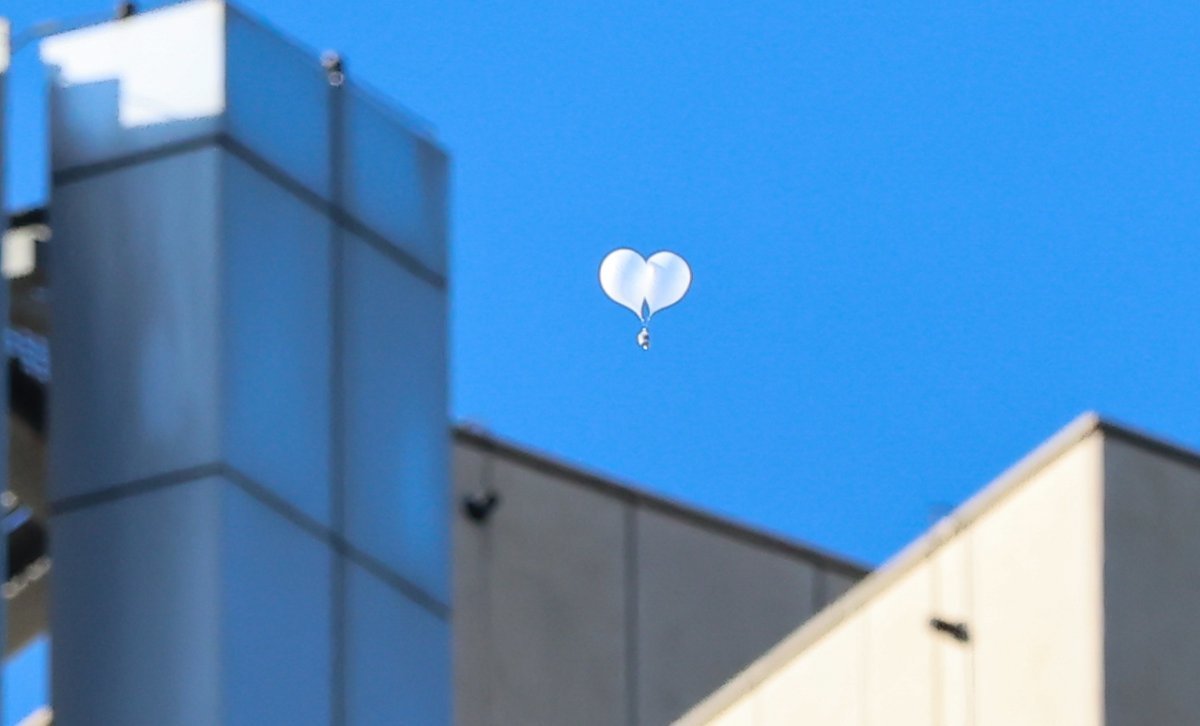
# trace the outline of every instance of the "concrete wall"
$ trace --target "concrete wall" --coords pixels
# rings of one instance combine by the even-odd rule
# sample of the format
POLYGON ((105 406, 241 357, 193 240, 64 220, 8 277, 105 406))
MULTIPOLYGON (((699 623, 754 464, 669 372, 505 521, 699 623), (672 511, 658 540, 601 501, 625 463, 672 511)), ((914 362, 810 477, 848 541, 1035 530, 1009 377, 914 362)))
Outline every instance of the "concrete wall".
POLYGON ((1119 436, 1110 436, 1106 449, 1104 602, 1105 700, 1109 726, 1160 726, 1200 723, 1200 627, 1196 621, 1200 608, 1200 459, 1192 454, 1119 436))
POLYGON ((1103 621, 1102 594, 1103 441, 1093 422, 1083 421, 964 507, 747 670, 687 716, 684 722, 744 726, 811 723, 826 726, 1096 726, 1104 723, 1103 621), (966 625, 969 639, 964 643, 930 627, 932 617, 966 625))
POLYGON ((660 724, 669 722, 838 595, 865 573, 857 566, 725 523, 483 437, 462 433, 455 448, 454 479, 457 497, 489 491, 499 494, 499 504, 487 521, 475 522, 460 516, 455 526, 455 594, 456 722, 460 724, 660 724))

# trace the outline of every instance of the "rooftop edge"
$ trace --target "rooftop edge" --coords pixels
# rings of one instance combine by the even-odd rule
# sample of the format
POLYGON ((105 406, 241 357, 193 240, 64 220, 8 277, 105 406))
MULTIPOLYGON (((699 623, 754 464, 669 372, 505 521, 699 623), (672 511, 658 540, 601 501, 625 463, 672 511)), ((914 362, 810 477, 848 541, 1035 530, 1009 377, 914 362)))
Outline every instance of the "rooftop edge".
POLYGON ((701 527, 750 544, 814 562, 826 569, 860 577, 872 572, 870 567, 847 558, 719 516, 669 498, 647 492, 637 487, 510 441, 473 425, 460 423, 453 426, 454 435, 456 439, 504 456, 527 466, 566 478, 576 484, 648 509, 675 516, 701 527))

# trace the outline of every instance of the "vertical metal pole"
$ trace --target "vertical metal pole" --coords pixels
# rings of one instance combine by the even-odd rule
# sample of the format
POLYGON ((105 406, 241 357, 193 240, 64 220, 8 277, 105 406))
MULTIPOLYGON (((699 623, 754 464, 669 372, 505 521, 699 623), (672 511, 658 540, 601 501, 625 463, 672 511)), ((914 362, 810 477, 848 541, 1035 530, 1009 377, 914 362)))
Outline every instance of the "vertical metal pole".
MULTIPOLYGON (((344 241, 340 223, 343 197, 343 87, 346 79, 342 59, 335 53, 324 53, 321 60, 329 81, 329 145, 330 201, 333 211, 330 227, 331 321, 331 417, 331 519, 333 531, 343 539, 346 535, 345 508, 344 397, 342 365, 344 357, 342 300, 343 296, 344 241)), ((347 597, 347 579, 345 553, 341 548, 335 548, 331 578, 333 599, 331 604, 333 681, 332 686, 332 726, 344 726, 347 720, 346 683, 347 628, 346 621, 347 597)))

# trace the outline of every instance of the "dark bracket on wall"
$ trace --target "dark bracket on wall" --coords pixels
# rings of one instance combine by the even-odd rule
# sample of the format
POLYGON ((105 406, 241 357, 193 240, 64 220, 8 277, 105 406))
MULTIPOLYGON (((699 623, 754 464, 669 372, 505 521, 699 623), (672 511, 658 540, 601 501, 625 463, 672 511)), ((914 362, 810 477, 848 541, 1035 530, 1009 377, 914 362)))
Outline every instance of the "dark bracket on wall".
POLYGON ((933 618, 929 621, 931 627, 936 631, 944 633, 949 635, 959 642, 968 642, 970 638, 968 629, 966 623, 954 623, 938 618, 933 618))
POLYGON ((462 503, 463 511, 469 519, 477 523, 484 523, 492 514, 500 502, 499 495, 492 491, 484 493, 471 494, 464 496, 462 503))

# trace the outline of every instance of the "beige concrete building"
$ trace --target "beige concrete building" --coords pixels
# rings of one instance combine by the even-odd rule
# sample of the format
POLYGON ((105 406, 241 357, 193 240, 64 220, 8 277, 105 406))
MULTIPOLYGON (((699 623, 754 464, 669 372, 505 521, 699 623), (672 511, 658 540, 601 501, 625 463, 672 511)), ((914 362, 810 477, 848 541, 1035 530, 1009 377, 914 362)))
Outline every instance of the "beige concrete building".
POLYGON ((1200 626, 1200 456, 1088 415, 1077 420, 824 611, 690 711, 679 723, 732 725, 803 724, 830 726, 1012 726, 1182 725, 1200 723, 1200 626))

